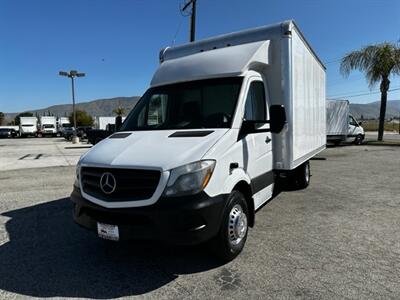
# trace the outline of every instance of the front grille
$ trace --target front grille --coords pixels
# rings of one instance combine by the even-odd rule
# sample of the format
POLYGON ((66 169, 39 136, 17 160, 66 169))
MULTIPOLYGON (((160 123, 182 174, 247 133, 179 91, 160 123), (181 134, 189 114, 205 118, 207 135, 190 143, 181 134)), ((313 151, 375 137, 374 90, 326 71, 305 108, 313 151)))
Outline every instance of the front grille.
POLYGON ((132 201, 143 200, 151 198, 157 188, 161 175, 160 171, 152 170, 128 169, 100 168, 94 167, 81 167, 81 179, 83 191, 88 194, 98 199, 109 202, 132 201), (103 192, 100 186, 100 182, 101 178, 104 173, 111 173, 115 178, 116 183, 115 185, 115 189, 110 195, 103 192))

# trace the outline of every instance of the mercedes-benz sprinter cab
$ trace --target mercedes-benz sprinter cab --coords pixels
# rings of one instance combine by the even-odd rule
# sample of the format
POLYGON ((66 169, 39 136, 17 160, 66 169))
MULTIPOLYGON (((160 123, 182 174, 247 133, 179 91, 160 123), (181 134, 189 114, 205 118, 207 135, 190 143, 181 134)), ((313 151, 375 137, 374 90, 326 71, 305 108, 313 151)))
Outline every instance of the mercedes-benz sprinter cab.
POLYGON ((300 188, 306 188, 310 181, 309 159, 324 149, 326 141, 325 122, 325 69, 292 20, 282 23, 217 37, 163 50, 160 56, 160 65, 153 78, 149 89, 131 111, 119 131, 97 144, 81 158, 77 166, 76 179, 71 197, 74 204, 74 218, 77 223, 96 232, 99 237, 114 240, 131 239, 157 239, 180 244, 194 244, 210 241, 221 257, 229 261, 240 253, 245 243, 249 228, 255 224, 255 212, 272 197, 276 177, 290 177, 293 184, 300 188))

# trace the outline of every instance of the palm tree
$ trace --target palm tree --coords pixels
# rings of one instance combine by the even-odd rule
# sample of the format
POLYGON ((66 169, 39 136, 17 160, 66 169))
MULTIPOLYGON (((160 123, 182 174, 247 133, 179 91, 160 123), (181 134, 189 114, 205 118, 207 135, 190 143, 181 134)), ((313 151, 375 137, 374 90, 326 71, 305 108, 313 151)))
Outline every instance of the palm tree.
POLYGON ((0 125, 2 125, 3 121, 5 117, 5 116, 3 112, 0 112, 0 125))
POLYGON ((381 102, 378 135, 378 141, 382 141, 383 137, 384 125, 387 101, 387 95, 390 85, 389 77, 396 74, 400 76, 400 49, 396 44, 386 42, 385 43, 367 46, 359 50, 351 52, 344 56, 341 61, 340 70, 343 75, 347 77, 352 70, 359 70, 360 72, 364 72, 370 88, 374 87, 380 81, 381 102))
POLYGON ((126 112, 125 108, 124 108, 120 106, 119 107, 113 110, 113 113, 117 114, 119 116, 123 115, 124 113, 125 115, 125 110, 126 112))

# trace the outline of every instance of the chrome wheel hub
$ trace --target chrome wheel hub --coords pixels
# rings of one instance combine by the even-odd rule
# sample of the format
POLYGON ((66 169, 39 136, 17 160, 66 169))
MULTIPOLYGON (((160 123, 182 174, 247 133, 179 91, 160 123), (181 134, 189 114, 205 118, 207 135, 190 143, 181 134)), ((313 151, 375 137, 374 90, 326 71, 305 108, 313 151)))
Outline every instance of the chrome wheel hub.
POLYGON ((236 204, 231 210, 229 215, 228 228, 228 233, 229 241, 232 245, 236 245, 239 244, 246 235, 247 231, 247 217, 242 208, 239 204, 236 204))

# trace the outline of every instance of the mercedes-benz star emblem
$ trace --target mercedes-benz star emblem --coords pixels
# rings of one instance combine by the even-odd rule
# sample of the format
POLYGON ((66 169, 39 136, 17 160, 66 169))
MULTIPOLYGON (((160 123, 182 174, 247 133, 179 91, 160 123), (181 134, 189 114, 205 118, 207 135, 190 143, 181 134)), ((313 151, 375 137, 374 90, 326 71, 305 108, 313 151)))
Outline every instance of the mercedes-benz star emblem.
POLYGON ((106 194, 110 194, 114 192, 116 187, 116 180, 114 176, 111 173, 107 172, 105 174, 104 172, 100 179, 100 187, 102 191, 106 194))

